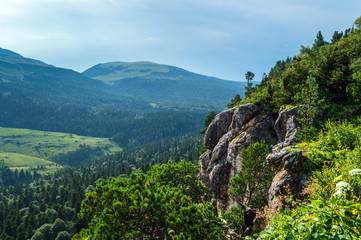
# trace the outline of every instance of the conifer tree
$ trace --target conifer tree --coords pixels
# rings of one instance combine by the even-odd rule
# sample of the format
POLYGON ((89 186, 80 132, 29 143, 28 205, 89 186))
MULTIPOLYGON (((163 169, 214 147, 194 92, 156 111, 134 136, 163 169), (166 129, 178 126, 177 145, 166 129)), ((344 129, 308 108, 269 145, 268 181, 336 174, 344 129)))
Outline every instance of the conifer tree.
POLYGON ((323 35, 322 35, 321 31, 319 31, 316 36, 316 38, 313 45, 313 49, 316 49, 321 47, 327 44, 327 43, 324 39, 323 35))
POLYGON ((251 86, 254 84, 250 82, 254 79, 255 74, 249 71, 245 74, 245 75, 247 82, 247 86, 245 88, 246 92, 245 90, 245 96, 248 97, 254 92, 255 88, 251 86))

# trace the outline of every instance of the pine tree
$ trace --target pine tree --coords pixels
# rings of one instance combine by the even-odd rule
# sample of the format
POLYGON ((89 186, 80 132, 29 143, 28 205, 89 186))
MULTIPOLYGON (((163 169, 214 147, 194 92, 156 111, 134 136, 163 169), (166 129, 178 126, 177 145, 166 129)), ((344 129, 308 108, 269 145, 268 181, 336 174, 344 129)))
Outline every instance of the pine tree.
POLYGON ((246 92, 245 90, 245 98, 250 97, 250 96, 255 90, 255 88, 251 86, 254 84, 250 82, 254 79, 255 74, 249 71, 245 74, 245 75, 247 82, 247 86, 245 88, 246 92))
POLYGON ((323 35, 322 35, 321 31, 319 31, 316 36, 316 39, 315 40, 312 48, 315 49, 316 49, 328 44, 324 39, 323 35))

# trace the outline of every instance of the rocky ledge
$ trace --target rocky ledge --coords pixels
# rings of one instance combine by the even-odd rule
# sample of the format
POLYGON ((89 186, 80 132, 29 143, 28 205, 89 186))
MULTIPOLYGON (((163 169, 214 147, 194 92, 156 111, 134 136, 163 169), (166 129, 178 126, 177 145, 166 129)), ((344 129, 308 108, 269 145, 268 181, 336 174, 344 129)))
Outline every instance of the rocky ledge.
POLYGON ((269 165, 276 174, 270 187, 268 196, 270 208, 277 209, 283 205, 282 197, 290 195, 301 198, 301 192, 308 178, 308 173, 303 170, 302 166, 306 159, 300 151, 294 150, 291 146, 295 140, 295 136, 300 126, 297 120, 297 107, 289 109, 282 107, 279 111, 275 119, 268 115, 265 106, 249 103, 236 108, 228 109, 218 114, 209 126, 205 134, 204 141, 204 145, 207 150, 199 159, 200 169, 198 177, 211 191, 215 195, 217 210, 219 213, 222 209, 228 210, 237 203, 229 196, 230 185, 230 181, 238 172, 242 170, 242 159, 239 155, 243 149, 254 143, 262 140, 268 144, 277 143, 272 149, 266 160, 269 165))

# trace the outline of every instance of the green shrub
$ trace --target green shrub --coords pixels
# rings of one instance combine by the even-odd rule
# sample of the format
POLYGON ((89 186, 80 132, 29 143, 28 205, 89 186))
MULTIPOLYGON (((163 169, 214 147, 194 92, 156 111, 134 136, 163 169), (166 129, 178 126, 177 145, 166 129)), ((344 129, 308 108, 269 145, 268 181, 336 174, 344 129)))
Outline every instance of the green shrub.
POLYGON ((271 226, 260 234, 261 239, 359 239, 361 236, 361 204, 359 203, 361 190, 361 169, 351 169, 347 174, 349 181, 345 181, 346 176, 341 175, 334 179, 328 186, 332 186, 333 194, 328 198, 310 199, 308 203, 303 203, 296 209, 292 210, 286 209, 282 211, 279 216, 272 220, 271 226))
POLYGON ((296 209, 292 211, 288 209, 281 211, 280 215, 273 220, 270 228, 267 229, 260 234, 260 239, 291 239, 289 240, 304 239, 358 239, 361 235, 361 204, 341 198, 335 197, 330 199, 312 199, 308 204, 303 204, 296 209))
POLYGON ((96 186, 95 191, 87 193, 87 197, 82 203, 80 217, 90 220, 89 229, 84 229, 78 234, 73 239, 192 239, 223 239, 223 230, 212 222, 219 222, 218 218, 214 216, 214 207, 205 200, 209 200, 208 191, 196 177, 197 167, 190 163, 183 162, 176 164, 166 164, 154 167, 146 174, 136 172, 131 174, 129 178, 114 179, 110 182, 104 181, 96 186))

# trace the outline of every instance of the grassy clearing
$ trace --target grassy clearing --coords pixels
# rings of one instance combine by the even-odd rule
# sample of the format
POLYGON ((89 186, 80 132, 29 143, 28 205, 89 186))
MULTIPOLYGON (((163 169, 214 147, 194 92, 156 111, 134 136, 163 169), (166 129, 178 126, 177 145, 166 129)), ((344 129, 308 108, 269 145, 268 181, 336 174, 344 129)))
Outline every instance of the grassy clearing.
POLYGON ((18 169, 19 171, 23 169, 24 171, 28 170, 29 171, 36 170, 39 174, 52 173, 62 168, 62 166, 50 161, 34 157, 24 155, 15 153, 1 152, 0 153, 0 165, 9 167, 12 170, 18 169))
POLYGON ((46 166, 46 168, 50 168, 50 166, 57 167, 52 165, 54 160, 62 156, 63 158, 67 155, 75 152, 86 147, 91 151, 94 150, 94 154, 88 155, 86 159, 79 159, 79 161, 83 162, 112 153, 123 150, 120 147, 106 138, 99 138, 80 136, 73 134, 50 132, 31 130, 27 129, 7 128, 0 127, 0 161, 4 159, 3 163, 7 166, 14 168, 18 167, 23 168, 33 168, 38 166, 46 166))

